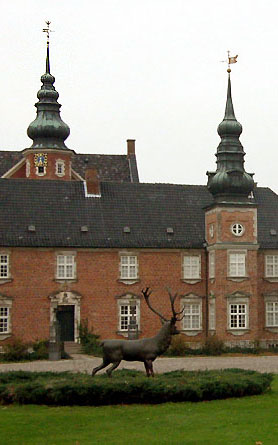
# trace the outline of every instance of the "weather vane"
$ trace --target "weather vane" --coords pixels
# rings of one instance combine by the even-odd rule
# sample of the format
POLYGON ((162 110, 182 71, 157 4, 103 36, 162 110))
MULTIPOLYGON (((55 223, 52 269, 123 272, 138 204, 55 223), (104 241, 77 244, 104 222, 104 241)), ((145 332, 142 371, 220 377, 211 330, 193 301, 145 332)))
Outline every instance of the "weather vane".
POLYGON ((224 62, 228 64, 227 72, 230 73, 231 71, 230 65, 236 63, 237 63, 237 59, 238 55, 234 56, 230 56, 230 51, 227 51, 228 55, 228 59, 220 62, 224 62))
POLYGON ((49 46, 49 42, 50 32, 54 32, 50 29, 50 26, 51 22, 50 21, 46 21, 47 28, 44 28, 42 31, 46 33, 47 37, 47 46, 49 46))

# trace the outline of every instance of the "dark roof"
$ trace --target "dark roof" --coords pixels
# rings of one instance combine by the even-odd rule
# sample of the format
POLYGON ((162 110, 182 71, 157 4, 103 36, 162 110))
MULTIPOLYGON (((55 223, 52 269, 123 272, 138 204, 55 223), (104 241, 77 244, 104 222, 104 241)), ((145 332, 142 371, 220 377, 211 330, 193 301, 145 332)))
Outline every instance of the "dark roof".
POLYGON ((254 192, 254 196, 256 201, 258 205, 258 240, 261 248, 278 248, 278 195, 268 188, 256 188, 254 192))
MULTIPOLYGON (((72 165, 73 169, 81 176, 85 179, 85 171, 87 168, 94 167, 96 168, 100 177, 101 181, 138 182, 138 173, 136 163, 132 162, 129 162, 129 158, 125 155, 113 155, 91 154, 77 154, 73 156, 72 165)), ((132 156, 133 160, 134 161, 135 157, 136 156, 132 156)))
POLYGON ((23 158, 22 152, 20 151, 0 151, 0 177, 1 177, 23 158))
MULTIPOLYGON (((135 155, 116 155, 82 154, 74 154, 72 162, 73 169, 83 178, 85 177, 85 169, 91 167, 95 167, 98 171, 101 181, 138 182, 139 180, 135 155)), ((0 151, 0 177, 2 176, 23 158, 22 151, 0 151)))
MULTIPOLYGON (((71 247, 160 248, 202 248, 204 241, 204 207, 212 203, 212 197, 205 186, 188 185, 152 184, 107 182, 101 184, 101 197, 85 197, 84 182, 17 179, 0 179, 0 245, 4 247, 19 246, 40 247, 71 247), (81 231, 81 226, 87 226, 88 231, 81 231), (35 226, 35 231, 28 230, 28 226, 35 226), (130 232, 124 232, 124 227, 129 227, 130 232), (173 233, 167 233, 167 228, 173 229, 173 233)), ((261 247, 278 248, 278 236, 270 235, 270 229, 276 229, 278 234, 278 196, 267 188, 257 188, 255 194, 258 205, 258 220, 259 242, 261 247)))
POLYGON ((101 198, 85 197, 84 183, 77 181, 64 181, 16 179, 0 179, 0 246, 12 246, 103 247, 138 247, 171 248, 202 247, 204 240, 204 214, 202 208, 211 202, 210 195, 205 186, 185 186, 161 184, 121 183, 101 183, 101 198), (88 232, 81 232, 81 226, 88 226, 88 232), (36 226, 34 232, 27 231, 30 225, 36 226), (167 234, 167 227, 173 228, 173 234, 167 234), (126 226, 130 228, 130 233, 123 233, 126 226))

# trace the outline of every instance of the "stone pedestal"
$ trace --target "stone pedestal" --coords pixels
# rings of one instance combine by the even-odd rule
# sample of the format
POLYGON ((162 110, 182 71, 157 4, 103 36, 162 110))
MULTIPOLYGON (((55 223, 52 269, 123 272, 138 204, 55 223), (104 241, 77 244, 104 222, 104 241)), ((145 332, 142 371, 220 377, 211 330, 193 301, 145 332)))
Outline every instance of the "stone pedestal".
POLYGON ((49 359, 50 361, 61 360, 62 347, 62 343, 60 339, 60 326, 58 322, 59 321, 54 321, 50 327, 50 331, 49 352, 49 359))

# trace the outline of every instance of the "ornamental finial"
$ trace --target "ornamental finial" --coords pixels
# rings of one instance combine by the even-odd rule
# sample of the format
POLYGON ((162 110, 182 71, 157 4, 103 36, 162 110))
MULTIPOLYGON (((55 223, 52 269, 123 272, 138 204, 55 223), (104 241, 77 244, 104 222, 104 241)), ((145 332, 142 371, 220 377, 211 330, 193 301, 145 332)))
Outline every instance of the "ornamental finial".
POLYGON ((50 29, 50 26, 51 22, 50 21, 46 21, 47 28, 43 28, 43 30, 42 31, 46 33, 47 39, 47 49, 46 66, 46 73, 49 73, 50 75, 50 66, 49 49, 49 42, 50 32, 54 32, 50 29))

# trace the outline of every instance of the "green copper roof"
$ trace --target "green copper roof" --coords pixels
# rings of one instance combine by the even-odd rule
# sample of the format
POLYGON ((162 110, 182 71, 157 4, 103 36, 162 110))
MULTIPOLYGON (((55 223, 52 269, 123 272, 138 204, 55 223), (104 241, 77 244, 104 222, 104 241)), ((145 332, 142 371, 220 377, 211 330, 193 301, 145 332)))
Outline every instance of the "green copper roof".
POLYGON ((250 193, 254 187, 253 174, 246 173, 244 169, 244 159, 245 153, 239 138, 242 132, 242 126, 236 119, 233 106, 231 90, 230 72, 228 75, 228 83, 227 98, 224 118, 218 127, 218 133, 221 138, 216 154, 217 160, 217 168, 216 172, 207 172, 208 178, 208 188, 217 202, 231 202, 247 200, 250 193))
POLYGON ((35 105, 37 109, 37 117, 29 126, 27 130, 27 134, 33 141, 31 148, 38 149, 47 148, 68 150, 64 142, 71 132, 67 124, 63 122, 60 116, 60 109, 61 105, 57 102, 59 95, 54 86, 55 78, 50 72, 49 44, 47 44, 46 71, 41 77, 42 86, 41 87, 37 94, 39 100, 35 105))

